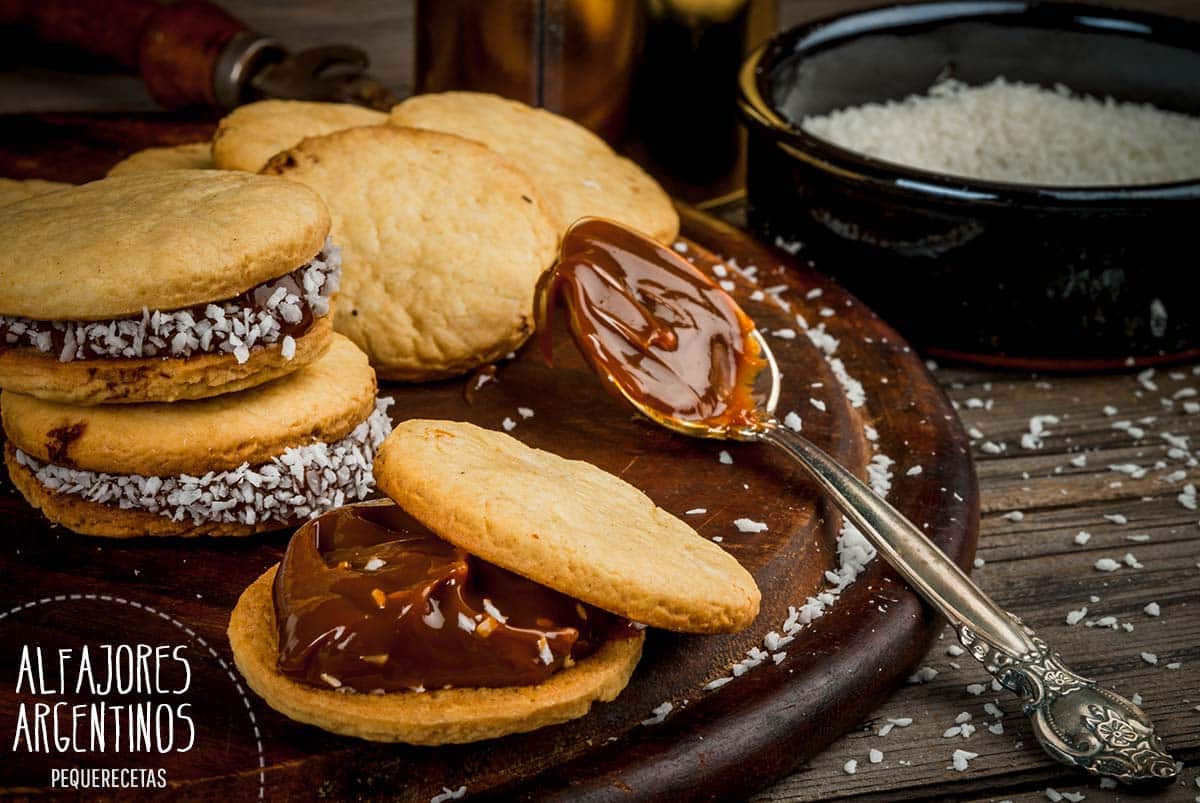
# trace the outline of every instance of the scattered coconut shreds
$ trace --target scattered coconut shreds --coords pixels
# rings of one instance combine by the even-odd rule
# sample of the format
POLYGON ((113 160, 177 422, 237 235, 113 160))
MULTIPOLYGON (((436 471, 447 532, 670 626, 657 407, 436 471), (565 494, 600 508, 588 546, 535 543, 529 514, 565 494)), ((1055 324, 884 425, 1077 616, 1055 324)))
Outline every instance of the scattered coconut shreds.
POLYGON ((662 723, 674 707, 670 701, 666 701, 651 710, 652 716, 646 719, 641 721, 641 725, 647 726, 656 725, 662 723))
POLYGON ((1083 531, 1079 531, 1074 537, 1074 543, 1081 546, 1087 544, 1091 537, 1090 533, 1083 531))
POLYGON ((1112 572, 1121 568, 1121 563, 1110 558, 1101 558, 1096 561, 1094 565, 1096 570, 1104 572, 1112 572))
POLYGON ((1088 610, 1086 606, 1085 606, 1080 609, 1071 611, 1066 616, 1066 624, 1073 626, 1077 624, 1085 618, 1088 610))
POLYGON ((251 349, 279 344, 282 358, 290 361, 295 355, 296 341, 282 330, 287 326, 300 324, 306 317, 317 318, 330 314, 330 296, 338 290, 341 267, 341 249, 328 240, 313 260, 287 274, 252 288, 253 305, 223 300, 192 309, 168 311, 143 309, 140 316, 106 321, 44 321, 0 315, 0 346, 30 346, 44 353, 57 350, 59 362, 105 358, 130 359, 157 357, 185 358, 197 354, 232 354, 240 365, 250 360, 251 349))
POLYGON ((534 412, 531 408, 525 407, 518 407, 517 410, 518 414, 523 418, 526 419, 530 418, 534 416, 534 412))
POLYGON ((1052 434, 1049 430, 1045 429, 1046 424, 1055 425, 1059 424, 1059 417, 1052 415, 1035 415, 1029 419, 1029 431, 1021 436, 1021 447, 1028 450, 1034 450, 1043 448, 1044 444, 1043 438, 1052 434))
POLYGON ((979 447, 982 451, 988 454, 997 455, 1001 454, 1005 450, 1005 446, 991 441, 986 441, 979 447))
POLYGON ((938 674, 938 670, 927 666, 922 666, 916 672, 908 677, 908 683, 924 683, 933 680, 938 674))
POLYGON ((856 774, 858 762, 854 759, 849 759, 843 766, 843 771, 848 775, 852 775, 856 774))
POLYGON ((1200 505, 1200 499, 1198 497, 1196 488, 1194 484, 1187 484, 1177 498, 1178 503, 1186 509, 1193 511, 1197 510, 1200 505))
POLYGON ((1152 665, 1157 665, 1159 661, 1157 654, 1146 652, 1141 652, 1140 656, 1145 663, 1152 665))
POLYGON ((467 788, 464 784, 453 790, 448 787, 443 787, 442 792, 430 798, 430 803, 445 803, 446 801, 460 799, 466 795, 467 788))
POLYGON ((796 432, 802 432, 802 418, 795 412, 791 410, 784 418, 784 425, 788 428, 796 432))
POLYGON ((1015 510, 1004 514, 1003 518, 1011 522, 1022 522, 1026 515, 1020 510, 1015 510))
POLYGON ((707 513, 707 508, 693 508, 685 511, 685 515, 699 515, 707 513))
POLYGON ((975 683, 977 684, 970 684, 965 687, 966 692, 974 696, 980 696, 986 689, 985 685, 975 683))
POLYGON ((889 722, 882 725, 877 733, 878 737, 886 737, 894 729, 895 725, 889 722))
POLYGON ((746 518, 739 518, 734 521, 735 526, 741 533, 759 533, 768 530, 768 525, 764 522, 759 522, 746 518))
POLYGON ((1161 613, 1160 605, 1156 602, 1150 602, 1143 608, 1143 612, 1147 615, 1153 617, 1158 617, 1161 613))
MULTIPOLYGON (((704 690, 713 690, 767 661, 779 664, 785 660, 787 653, 775 650, 792 640, 799 631, 826 612, 845 588, 857 578, 877 554, 869 541, 848 521, 843 520, 837 541, 837 569, 826 573, 826 578, 831 585, 798 606, 789 606, 788 615, 778 630, 768 633, 763 642, 769 652, 756 646, 749 649, 743 658, 732 666, 730 676, 713 679, 704 686, 704 690)), ((787 285, 777 285, 754 290, 750 298, 774 304, 794 315, 796 325, 821 352, 851 406, 857 408, 866 405, 867 396, 862 384, 848 372, 843 362, 835 356, 840 341, 828 333, 824 322, 814 327, 809 325, 803 316, 794 312, 784 295, 788 289, 787 285)), ((879 434, 872 426, 864 423, 864 434, 875 452, 867 466, 868 482, 877 494, 885 498, 891 489, 893 460, 878 451, 879 434)), ((799 414, 784 417, 784 425, 799 432, 802 424, 799 414)), ((810 397, 810 404, 818 410, 827 411, 827 402, 810 397)), ((721 463, 733 463, 732 455, 722 450, 718 458, 721 463)), ((748 268, 742 273, 752 286, 759 284, 748 268)), ((747 524, 765 529, 765 524, 745 518, 747 524)), ((733 269, 738 270, 731 260, 725 260, 733 269)))
POLYGON ((952 755, 952 766, 954 770, 961 772, 965 771, 968 767, 970 761, 978 757, 977 753, 972 752, 960 749, 956 749, 952 755))
POLYGON ((922 474, 923 470, 922 466, 916 465, 911 467, 905 472, 906 476, 917 476, 922 474))
POLYGON ((1104 514, 1103 518, 1112 523, 1120 525, 1124 525, 1128 523, 1127 517, 1122 514, 1104 514))
POLYGON ((873 748, 869 750, 868 757, 871 764, 878 764, 882 762, 884 757, 882 751, 873 748))
POLYGON ((728 465, 734 462, 732 457, 729 452, 725 450, 721 450, 718 454, 718 459, 719 463, 728 465))
POLYGON ((376 450, 392 429, 386 410, 394 403, 390 397, 380 397, 371 415, 342 440, 332 443, 320 442, 287 449, 268 463, 252 466, 247 463, 226 471, 211 471, 202 476, 180 475, 162 477, 88 471, 51 464, 43 464, 18 449, 14 450, 16 462, 30 470, 42 485, 53 491, 128 510, 146 510, 179 522, 189 519, 195 524, 214 522, 254 525, 266 521, 286 523, 310 518, 334 507, 365 498, 374 488, 372 465, 376 450))

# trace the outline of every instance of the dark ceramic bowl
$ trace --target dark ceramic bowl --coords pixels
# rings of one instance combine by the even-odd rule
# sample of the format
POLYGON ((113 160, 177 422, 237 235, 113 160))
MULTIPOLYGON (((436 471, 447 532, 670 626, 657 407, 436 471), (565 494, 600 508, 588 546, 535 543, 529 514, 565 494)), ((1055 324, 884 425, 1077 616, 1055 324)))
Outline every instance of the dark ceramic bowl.
POLYGON ((1096 369, 1200 356, 1200 265, 1195 252, 1200 226, 1200 164, 1194 180, 1145 186, 1061 187, 1012 184, 969 179, 900 166, 847 150, 801 131, 799 120, 841 108, 924 93, 938 78, 951 77, 974 86, 999 77, 1051 87, 1062 82, 1075 91, 1200 115, 1200 24, 1091 6, 994 1, 932 2, 863 11, 786 30, 755 52, 742 67, 739 104, 749 130, 748 215, 752 227, 770 240, 798 241, 820 269, 838 278, 913 341, 932 353, 1007 366, 1048 369, 1096 369))

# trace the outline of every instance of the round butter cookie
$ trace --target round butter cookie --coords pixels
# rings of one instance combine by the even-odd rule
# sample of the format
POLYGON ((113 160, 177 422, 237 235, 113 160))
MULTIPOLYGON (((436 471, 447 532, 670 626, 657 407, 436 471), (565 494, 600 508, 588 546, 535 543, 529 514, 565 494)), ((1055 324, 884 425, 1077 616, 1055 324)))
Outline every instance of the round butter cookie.
POLYGON ((484 143, 506 157, 531 177, 546 200, 560 231, 581 217, 597 216, 623 223, 662 242, 672 243, 678 233, 679 217, 669 197, 653 178, 630 160, 616 154, 601 138, 570 119, 489 93, 449 92, 411 96, 391 110, 391 121, 395 124, 448 132, 484 143))
POLYGON ((177 169, 215 169, 211 153, 211 144, 207 142, 200 142, 172 146, 154 147, 135 152, 111 167, 107 173, 108 177, 132 173, 149 172, 177 169))
POLYGON ((0 394, 0 411, 7 439, 5 459, 12 481, 31 504, 55 522, 82 534, 114 537, 150 535, 242 535, 289 526, 332 507, 363 498, 374 487, 369 467, 377 447, 391 427, 385 411, 390 400, 376 400, 374 375, 363 353, 348 340, 335 334, 322 357, 286 377, 236 394, 171 404, 80 406, 48 401, 7 391, 0 394))
POLYGON ((651 626, 685 632, 733 632, 747 627, 759 612, 760 592, 753 578, 731 555, 655 504, 636 487, 586 462, 570 460, 527 446, 506 434, 459 422, 414 419, 399 424, 377 452, 374 474, 380 489, 438 536, 485 560, 589 604, 651 626))
POLYGON ((0 207, 9 204, 47 193, 73 186, 72 184, 38 179, 20 179, 0 178, 0 207))
POLYGON ((272 177, 216 171, 173 170, 113 177, 10 204, 0 218, 0 236, 8 245, 0 257, 0 387, 49 399, 80 403, 163 401, 205 397, 244 388, 296 370, 322 353, 332 331, 328 318, 340 271, 340 251, 328 241, 329 215, 320 197, 307 187, 272 177))
POLYGON ((246 104, 236 109, 220 121, 212 143, 212 158, 216 167, 227 170, 259 171, 274 155, 294 146, 307 137, 315 137, 348 128, 381 124, 387 121, 386 113, 351 104, 272 99, 246 104))
POLYGON ((624 689, 640 657, 645 635, 607 641, 597 652, 535 685, 493 688, 465 687, 417 692, 394 692, 383 694, 349 694, 304 684, 281 674, 277 669, 278 637, 272 591, 276 570, 274 566, 247 588, 233 610, 227 631, 235 663, 251 688, 273 708, 292 719, 340 734, 373 741, 431 745, 465 743, 533 730, 584 716, 595 701, 611 701, 624 689))
POLYGON ((334 326, 366 351, 381 378, 414 382, 456 375, 496 359, 520 346, 533 330, 532 303, 538 278, 555 258, 556 233, 530 180, 510 163, 481 144, 447 134, 387 125, 349 129, 307 140, 273 158, 263 171, 304 183, 322 195, 333 217, 332 238, 344 248, 344 273, 334 326))

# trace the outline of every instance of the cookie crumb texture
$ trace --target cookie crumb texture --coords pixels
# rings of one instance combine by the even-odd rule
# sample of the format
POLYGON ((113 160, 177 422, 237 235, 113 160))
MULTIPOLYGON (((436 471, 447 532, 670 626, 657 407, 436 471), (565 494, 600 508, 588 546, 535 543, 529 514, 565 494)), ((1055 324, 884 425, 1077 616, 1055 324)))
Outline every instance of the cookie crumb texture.
POLYGON ((757 616, 761 594, 753 578, 730 554, 660 507, 634 486, 586 462, 570 460, 527 446, 503 433, 459 422, 414 419, 400 423, 378 451, 374 472, 380 489, 441 537, 484 559, 580 600, 640 623, 681 632, 733 632, 747 627, 757 616))

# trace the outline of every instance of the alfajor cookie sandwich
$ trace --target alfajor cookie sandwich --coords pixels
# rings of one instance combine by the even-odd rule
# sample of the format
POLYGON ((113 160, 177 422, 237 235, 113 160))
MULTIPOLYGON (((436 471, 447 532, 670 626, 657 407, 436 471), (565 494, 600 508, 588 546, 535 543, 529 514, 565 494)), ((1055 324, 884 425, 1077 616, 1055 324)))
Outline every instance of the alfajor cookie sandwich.
POLYGON ((371 469, 374 453, 391 428, 386 411, 392 400, 376 398, 376 380, 364 354, 345 338, 334 335, 328 349, 316 361, 284 378, 234 394, 185 402, 82 406, 49 401, 8 391, 0 392, 0 412, 7 437, 5 460, 11 481, 30 503, 55 522, 82 534, 112 537, 157 536, 244 535, 296 525, 328 509, 366 497, 374 487, 371 469))
POLYGON ((522 732, 584 716, 595 702, 613 700, 627 684, 640 657, 646 625, 690 632, 726 632, 744 628, 757 614, 760 593, 751 576, 729 555, 620 479, 593 466, 528 447, 505 434, 451 421, 411 420, 399 425, 377 454, 375 473, 379 487, 398 504, 368 503, 330 512, 297 530, 281 563, 256 580, 241 596, 232 614, 228 631, 235 661, 251 688, 287 717, 341 734, 372 740, 430 745, 468 742, 522 732))
POLYGON ((276 178, 212 171, 175 170, 114 177, 9 204, 0 218, 0 236, 6 243, 0 263, 0 388, 52 400, 84 404, 196 399, 243 389, 291 373, 321 355, 331 339, 331 300, 340 279, 340 250, 328 239, 330 218, 322 199, 308 187, 276 178))

